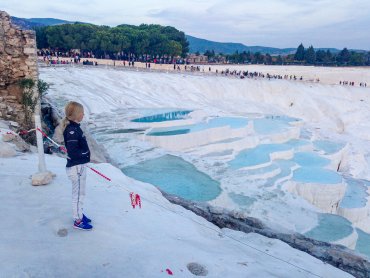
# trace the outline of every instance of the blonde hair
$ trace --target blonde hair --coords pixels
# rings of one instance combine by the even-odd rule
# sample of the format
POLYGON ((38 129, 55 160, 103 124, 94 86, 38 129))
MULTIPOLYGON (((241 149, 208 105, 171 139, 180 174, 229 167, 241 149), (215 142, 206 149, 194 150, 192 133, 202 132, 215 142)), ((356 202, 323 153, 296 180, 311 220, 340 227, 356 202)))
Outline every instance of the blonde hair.
POLYGON ((78 116, 84 111, 84 110, 83 106, 79 103, 74 101, 70 101, 65 107, 65 117, 62 121, 62 130, 64 131, 66 127, 70 122, 71 121, 76 121, 78 116))

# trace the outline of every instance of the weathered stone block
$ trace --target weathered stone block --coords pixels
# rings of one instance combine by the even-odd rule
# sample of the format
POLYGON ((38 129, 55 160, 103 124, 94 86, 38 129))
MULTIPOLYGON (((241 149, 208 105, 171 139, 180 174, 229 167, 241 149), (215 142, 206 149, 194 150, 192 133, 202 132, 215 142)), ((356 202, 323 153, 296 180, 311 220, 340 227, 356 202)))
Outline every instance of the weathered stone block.
POLYGON ((24 49, 23 53, 26 54, 34 54, 35 50, 35 48, 24 48, 24 49))
POLYGON ((14 77, 19 78, 20 77, 24 77, 25 76, 24 72, 20 71, 15 73, 14 72, 14 77))
POLYGON ((16 155, 16 151, 9 144, 4 142, 0 142, 0 157, 12 157, 16 155))
POLYGON ((13 55, 15 50, 13 49, 15 48, 11 48, 7 47, 6 49, 5 47, 5 52, 8 54, 13 55))
POLYGON ((17 122, 11 121, 9 122, 10 126, 15 127, 19 127, 19 124, 17 122))
POLYGON ((52 173, 48 171, 47 172, 37 173, 32 176, 32 185, 35 186, 42 185, 46 185, 50 183, 55 175, 52 173))
POLYGON ((25 63, 27 66, 36 66, 37 64, 36 60, 26 60, 25 63))
POLYGON ((2 140, 5 142, 9 142, 14 140, 16 137, 16 135, 12 134, 3 134, 2 136, 2 140))
POLYGON ((18 98, 16 96, 12 95, 7 95, 9 96, 5 96, 4 99, 9 100, 15 100, 18 98))

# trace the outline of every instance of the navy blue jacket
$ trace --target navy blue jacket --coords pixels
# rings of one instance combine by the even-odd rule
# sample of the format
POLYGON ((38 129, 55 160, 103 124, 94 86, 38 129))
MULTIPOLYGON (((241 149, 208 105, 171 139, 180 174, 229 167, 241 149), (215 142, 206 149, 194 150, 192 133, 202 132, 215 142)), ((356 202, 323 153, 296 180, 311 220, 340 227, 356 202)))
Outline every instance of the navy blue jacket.
POLYGON ((84 136, 79 124, 75 122, 71 121, 70 122, 65 129, 63 135, 65 144, 68 154, 67 164, 66 167, 71 167, 76 165, 83 164, 90 162, 90 152, 85 136, 84 136))

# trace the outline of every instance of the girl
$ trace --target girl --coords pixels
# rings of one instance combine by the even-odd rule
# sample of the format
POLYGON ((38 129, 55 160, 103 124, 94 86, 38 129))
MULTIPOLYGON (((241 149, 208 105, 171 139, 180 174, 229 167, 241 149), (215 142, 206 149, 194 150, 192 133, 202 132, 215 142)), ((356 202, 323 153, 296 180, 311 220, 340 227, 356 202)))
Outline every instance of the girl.
POLYGON ((91 224, 88 224, 92 221, 83 214, 83 204, 85 195, 86 179, 86 165, 90 160, 90 151, 85 136, 84 136, 79 123, 83 120, 84 112, 83 106, 79 103, 72 101, 65 106, 65 118, 62 123, 65 128, 63 134, 65 144, 68 154, 66 169, 67 174, 72 183, 72 203, 74 223, 74 228, 84 230, 90 230, 93 228, 91 224))

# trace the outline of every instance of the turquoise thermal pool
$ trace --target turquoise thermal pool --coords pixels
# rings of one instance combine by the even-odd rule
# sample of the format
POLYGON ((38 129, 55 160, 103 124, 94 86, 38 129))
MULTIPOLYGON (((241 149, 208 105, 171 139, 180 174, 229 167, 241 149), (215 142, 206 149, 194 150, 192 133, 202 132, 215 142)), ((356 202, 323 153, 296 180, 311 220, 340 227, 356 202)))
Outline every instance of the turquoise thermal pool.
POLYGON ((160 128, 155 128, 150 132, 146 135, 153 136, 167 136, 183 134, 191 133, 224 126, 228 126, 233 129, 243 128, 243 127, 247 126, 248 122, 247 118, 229 117, 216 117, 218 118, 213 118, 206 122, 202 122, 197 124, 181 126, 174 127, 160 128))
POLYGON ((160 114, 151 115, 135 119, 132 120, 132 122, 141 122, 145 123, 158 122, 171 121, 176 120, 183 119, 193 110, 185 110, 183 111, 178 111, 168 112, 160 114))
POLYGON ((351 222, 344 218, 340 216, 331 214, 319 214, 319 222, 317 226, 305 234, 305 236, 318 240, 328 242, 333 242, 344 238, 350 235, 353 231, 351 222))
POLYGON ((166 155, 161 157, 145 161, 132 166, 125 167, 122 170, 124 174, 135 179, 158 186, 162 190, 170 194, 176 195, 188 200, 201 201, 209 201, 215 199, 221 192, 220 184, 202 172, 196 169, 193 165, 178 157, 170 155, 166 155))

